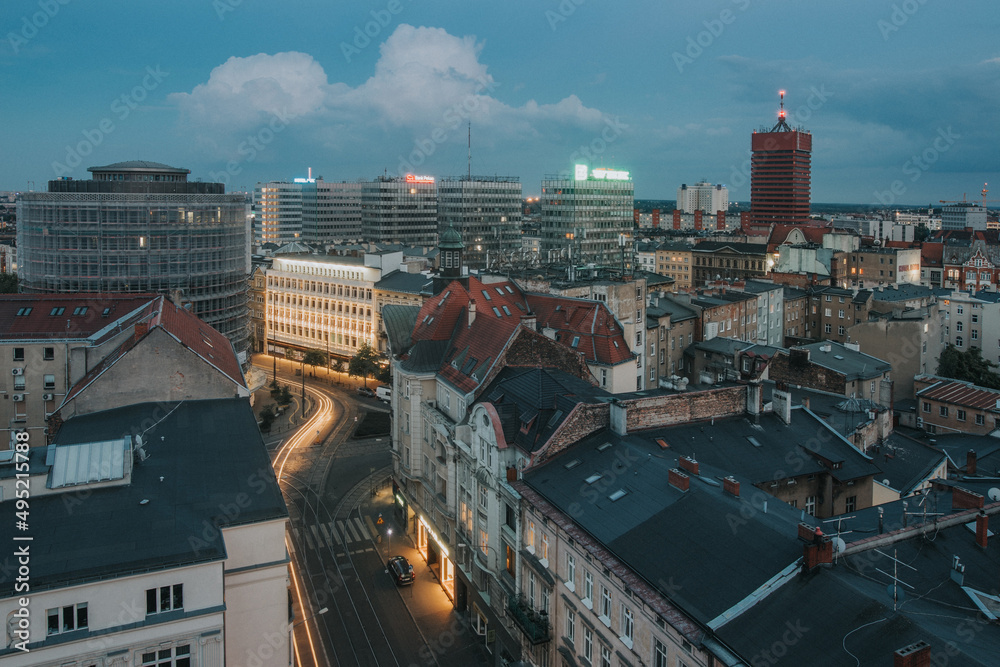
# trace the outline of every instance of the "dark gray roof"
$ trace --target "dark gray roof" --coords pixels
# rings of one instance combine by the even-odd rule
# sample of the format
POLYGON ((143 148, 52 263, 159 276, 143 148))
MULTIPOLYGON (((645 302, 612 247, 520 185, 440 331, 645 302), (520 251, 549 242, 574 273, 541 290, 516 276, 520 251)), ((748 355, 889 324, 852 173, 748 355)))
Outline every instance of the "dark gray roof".
POLYGON ((799 349, 808 349, 810 353, 810 362, 844 375, 847 381, 877 377, 890 370, 892 364, 867 354, 848 348, 844 344, 834 341, 823 341, 815 343, 799 346, 799 349), (831 348, 829 352, 822 351, 826 345, 831 348))
POLYGON ((375 283, 375 289, 379 290, 412 293, 412 294, 429 293, 433 281, 430 277, 420 273, 408 273, 396 270, 383 276, 382 279, 375 283))
POLYGON ((383 325, 389 340, 389 347, 391 354, 398 355, 409 349, 412 344, 412 334, 421 306, 408 306, 392 304, 383 306, 382 313, 383 325))
POLYGON ((748 293, 757 294, 777 290, 783 290, 784 286, 780 284, 769 282, 750 280, 746 280, 743 290, 748 293))
POLYGON ((996 665, 1000 649, 1000 627, 983 617, 967 594, 949 578, 952 560, 956 555, 964 566, 964 586, 988 593, 995 592, 1000 549, 992 540, 988 551, 976 546, 972 534, 963 524, 931 533, 934 539, 915 537, 880 548, 882 555, 872 549, 841 559, 831 568, 820 568, 809 574, 798 576, 745 613, 716 630, 722 640, 753 664, 821 667, 851 665, 893 665, 893 652, 921 640, 927 642, 940 664, 986 667, 996 665), (881 572, 894 572, 893 554, 910 568, 895 568, 906 585, 904 598, 895 611, 887 587, 892 581, 881 572), (761 658, 771 646, 781 646, 780 658, 769 652, 766 664, 761 658))
MULTIPOLYGON (((173 403, 144 403, 73 418, 64 423, 55 438, 56 446, 115 439, 131 433, 142 432, 148 459, 135 464, 129 485, 86 489, 86 494, 67 492, 35 496, 31 500, 31 524, 39 527, 31 544, 31 584, 34 591, 226 558, 225 545, 206 526, 241 525, 287 517, 287 512, 248 399, 233 398, 173 403), (241 493, 247 502, 232 513, 224 512, 241 493)), ((14 521, 0 523, 0 540, 13 545, 14 521)), ((13 577, 0 578, 0 598, 13 594, 13 577)))
POLYGON ((945 454, 923 442, 893 433, 883 443, 873 445, 870 449, 874 464, 881 470, 875 479, 880 482, 899 492, 901 496, 907 496, 921 483, 928 480, 929 476, 946 460, 945 454))
POLYGON ((93 172, 124 171, 142 171, 171 172, 181 174, 189 174, 190 170, 182 168, 176 168, 162 163, 138 160, 132 160, 130 161, 124 161, 104 166, 98 166, 90 167, 86 170, 93 172))
POLYGON ((724 249, 730 249, 735 252, 742 254, 762 255, 767 253, 767 243, 761 243, 729 242, 723 241, 702 241, 697 244, 693 250, 696 252, 715 252, 724 249))
POLYGON ((656 301, 657 307, 670 314, 672 323, 698 318, 696 311, 687 305, 679 302, 670 298, 663 298, 656 301))
POLYGON ((808 291, 794 287, 788 286, 784 286, 783 291, 783 296, 784 300, 800 298, 808 295, 808 291))
POLYGON ((523 474, 525 483, 568 516, 649 584, 703 624, 726 611, 803 555, 795 534, 801 514, 742 480, 740 499, 724 493, 717 479, 723 472, 702 464, 701 477, 693 477, 686 493, 668 484, 668 470, 677 466, 677 451, 663 450, 645 434, 620 437, 604 429, 576 443, 546 463, 523 474), (626 494, 612 501, 611 494, 622 488, 626 494), (757 511, 763 500, 768 499, 768 512, 757 511), (593 474, 601 477, 588 483, 593 474))
POLYGON ((421 340, 414 344, 407 356, 400 364, 401 368, 409 372, 418 373, 434 372, 438 370, 443 362, 445 354, 448 350, 450 345, 450 340, 421 340))
POLYGON ((877 289, 873 292, 874 300, 888 302, 904 301, 913 299, 930 297, 934 295, 934 290, 929 287, 921 285, 902 283, 904 284, 896 284, 890 287, 877 289))
POLYGON ((724 354, 728 356, 734 356, 738 352, 752 347, 756 344, 732 338, 716 337, 705 341, 697 341, 691 345, 688 349, 716 352, 724 354))

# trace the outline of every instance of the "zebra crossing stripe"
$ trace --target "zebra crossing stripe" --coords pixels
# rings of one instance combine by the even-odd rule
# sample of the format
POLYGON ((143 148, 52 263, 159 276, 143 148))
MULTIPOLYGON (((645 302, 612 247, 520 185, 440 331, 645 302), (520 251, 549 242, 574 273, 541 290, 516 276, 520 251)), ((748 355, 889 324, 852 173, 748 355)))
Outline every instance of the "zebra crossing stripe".
POLYGON ((332 549, 332 543, 326 524, 319 524, 320 531, 321 531, 325 539, 325 543, 330 545, 332 549))
POLYGON ((334 521, 331 521, 329 530, 335 541, 337 546, 344 546, 343 542, 334 525, 334 521))
POLYGON ((359 517, 355 517, 354 520, 356 523, 359 535, 362 536, 360 539, 364 539, 366 538, 370 539, 374 539, 374 536, 369 536, 368 532, 365 526, 359 517))
POLYGON ((345 527, 344 521, 337 521, 337 525, 340 533, 343 537, 345 545, 353 541, 352 536, 348 530, 349 524, 345 527))
POLYGON ((315 543, 321 548, 324 544, 322 540, 319 535, 319 532, 315 524, 311 524, 310 527, 312 533, 315 538, 315 543))
POLYGON ((304 531, 303 534, 304 536, 309 549, 313 549, 315 548, 311 538, 308 531, 304 531))
POLYGON ((366 526, 370 534, 372 539, 375 539, 378 533, 370 516, 366 515, 364 518, 366 526))

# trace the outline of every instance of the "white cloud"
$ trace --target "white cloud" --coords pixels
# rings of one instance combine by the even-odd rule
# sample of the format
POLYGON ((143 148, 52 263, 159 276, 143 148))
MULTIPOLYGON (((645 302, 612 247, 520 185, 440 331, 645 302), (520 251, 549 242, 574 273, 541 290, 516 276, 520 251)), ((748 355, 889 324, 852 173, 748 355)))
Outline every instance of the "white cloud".
POLYGON ((602 129, 605 115, 573 95, 554 102, 529 101, 517 108, 501 102, 504 83, 495 81, 479 58, 484 45, 471 37, 456 37, 439 28, 418 27, 402 24, 381 44, 379 59, 370 78, 356 86, 329 82, 324 68, 309 54, 293 52, 234 57, 212 70, 208 80, 187 93, 175 93, 169 97, 181 112, 185 130, 199 136, 212 152, 227 153, 225 133, 235 137, 259 127, 275 114, 291 114, 295 119, 292 126, 303 141, 318 142, 332 150, 388 135, 409 136, 409 143, 435 134, 458 135, 468 119, 489 140, 534 140, 551 132, 554 127, 588 136, 602 129))

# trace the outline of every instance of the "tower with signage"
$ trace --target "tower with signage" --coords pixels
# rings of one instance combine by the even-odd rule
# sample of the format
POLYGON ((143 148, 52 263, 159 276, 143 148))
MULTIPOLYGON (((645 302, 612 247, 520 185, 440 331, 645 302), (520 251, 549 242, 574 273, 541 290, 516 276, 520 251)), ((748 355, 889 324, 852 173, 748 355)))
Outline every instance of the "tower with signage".
POLYGON ((590 265, 619 269, 625 256, 626 269, 631 269, 634 196, 634 186, 629 172, 605 168, 591 168, 583 164, 576 164, 571 178, 559 176, 546 177, 541 183, 541 262, 569 262, 577 266, 590 265), (624 252, 621 244, 624 239, 625 245, 624 252))
POLYGON ((791 224, 809 222, 811 171, 811 157, 812 135, 801 128, 792 128, 786 121, 786 112, 783 106, 784 91, 780 91, 781 102, 777 122, 770 130, 764 128, 752 134, 751 183, 751 207, 748 224, 756 231, 765 231, 773 224, 791 224))

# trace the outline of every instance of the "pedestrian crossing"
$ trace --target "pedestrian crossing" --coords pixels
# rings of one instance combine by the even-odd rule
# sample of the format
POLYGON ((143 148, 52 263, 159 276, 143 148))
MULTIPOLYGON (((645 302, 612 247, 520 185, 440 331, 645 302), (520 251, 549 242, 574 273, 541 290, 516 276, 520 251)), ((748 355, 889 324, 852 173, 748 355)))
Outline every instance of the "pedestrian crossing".
MULTIPOLYGON (((372 550, 372 542, 378 538, 378 532, 370 518, 353 517, 348 519, 337 520, 318 524, 309 524, 306 530, 302 531, 301 535, 310 550, 327 547, 336 552, 346 551, 353 552, 372 550)), ((300 538, 298 529, 292 528, 296 538, 300 538)))

